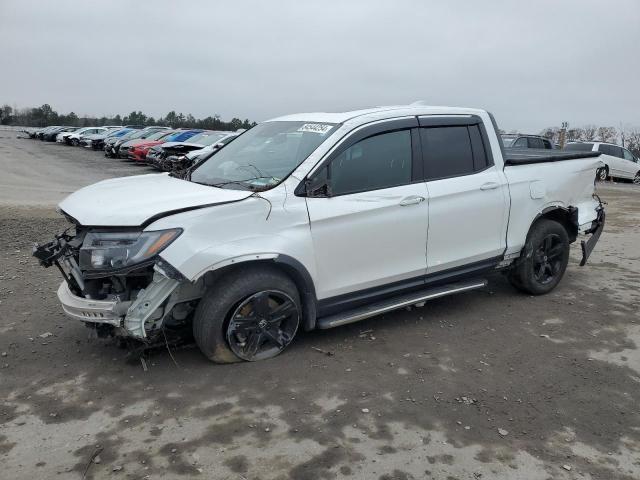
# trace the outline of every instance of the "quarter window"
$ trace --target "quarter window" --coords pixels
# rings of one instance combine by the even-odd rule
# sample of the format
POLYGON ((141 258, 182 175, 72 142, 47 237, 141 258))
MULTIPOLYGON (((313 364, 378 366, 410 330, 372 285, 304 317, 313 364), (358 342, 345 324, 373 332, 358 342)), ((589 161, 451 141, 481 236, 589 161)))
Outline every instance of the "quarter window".
MULTIPOLYGON (((448 126, 446 127, 420 128, 420 135, 425 165, 425 172, 427 180, 470 174, 474 172, 474 158, 468 126, 448 126)), ((486 153, 478 151, 477 160, 479 170, 483 162, 486 167, 486 153)))
POLYGON ((624 159, 635 162, 635 159, 629 150, 623 149, 623 153, 624 159))
POLYGON ((332 160, 328 167, 328 176, 332 195, 339 195, 387 188, 411 183, 412 175, 412 158, 411 135, 410 130, 402 130, 372 136, 354 144, 332 160))

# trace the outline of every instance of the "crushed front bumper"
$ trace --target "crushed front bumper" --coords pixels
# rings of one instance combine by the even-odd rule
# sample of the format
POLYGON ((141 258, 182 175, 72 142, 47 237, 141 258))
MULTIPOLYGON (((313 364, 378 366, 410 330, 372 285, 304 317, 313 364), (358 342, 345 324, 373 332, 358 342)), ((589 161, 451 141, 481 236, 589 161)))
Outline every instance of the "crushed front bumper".
POLYGON ((178 280, 168 278, 160 274, 156 274, 151 284, 145 289, 141 290, 133 301, 106 300, 97 300, 89 299, 75 295, 70 289, 66 281, 62 282, 58 290, 57 294, 66 315, 74 319, 93 324, 104 324, 119 328, 119 336, 127 336, 144 340, 148 337, 146 328, 147 322, 153 323, 163 318, 167 312, 161 306, 180 284, 178 280))
POLYGON ((72 293, 66 281, 63 281, 57 291, 57 295, 60 302, 66 315, 74 319, 92 323, 108 324, 117 327, 122 326, 122 320, 132 302, 121 302, 113 300, 95 300, 83 298, 72 293))

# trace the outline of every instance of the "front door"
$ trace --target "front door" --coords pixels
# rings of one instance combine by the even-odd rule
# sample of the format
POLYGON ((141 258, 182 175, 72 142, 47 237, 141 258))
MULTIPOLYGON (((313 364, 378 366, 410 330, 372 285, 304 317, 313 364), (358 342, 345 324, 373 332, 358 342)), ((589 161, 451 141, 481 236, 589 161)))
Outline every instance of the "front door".
MULTIPOLYGON (((307 201, 317 269, 316 289, 319 300, 348 294, 385 285, 410 283, 413 279, 420 285, 426 272, 426 241, 428 225, 428 196, 421 170, 415 168, 420 159, 416 158, 412 146, 412 132, 410 128, 380 132, 379 126, 376 134, 357 141, 333 158, 314 175, 326 176, 329 189, 327 197, 308 197, 307 201)), ((414 146, 418 138, 414 132, 414 146)))

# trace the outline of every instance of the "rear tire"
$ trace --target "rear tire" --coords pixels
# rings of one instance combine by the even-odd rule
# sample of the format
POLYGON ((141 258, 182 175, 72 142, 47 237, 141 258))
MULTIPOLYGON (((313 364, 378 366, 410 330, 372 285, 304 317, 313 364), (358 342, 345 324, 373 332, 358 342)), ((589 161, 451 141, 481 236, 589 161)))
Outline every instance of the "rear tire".
POLYGON ((508 276, 510 282, 517 289, 532 295, 541 295, 550 292, 558 285, 564 274, 568 263, 570 246, 567 232, 563 225, 553 220, 543 218, 534 223, 527 237, 522 257, 517 262, 508 276))
POLYGON ((215 363, 229 363, 241 361, 256 361, 274 357, 282 352, 292 341, 298 329, 302 316, 299 295, 295 283, 287 276, 276 269, 253 266, 239 269, 217 279, 214 285, 208 289, 198 305, 193 322, 193 332, 196 343, 204 355, 215 363))
POLYGON ((597 174, 597 179, 600 181, 605 181, 608 179, 609 175, 609 170, 607 166, 598 169, 597 174))

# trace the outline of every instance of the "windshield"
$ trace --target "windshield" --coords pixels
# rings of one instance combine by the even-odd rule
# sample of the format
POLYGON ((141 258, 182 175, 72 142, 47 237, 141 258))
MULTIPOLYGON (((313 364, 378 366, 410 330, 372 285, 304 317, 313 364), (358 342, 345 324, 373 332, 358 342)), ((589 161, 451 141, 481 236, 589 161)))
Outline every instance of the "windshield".
POLYGON ((158 140, 166 136, 171 133, 171 131, 161 130, 160 130, 147 137, 147 140, 158 140))
POLYGON ((191 137, 187 142, 205 146, 212 145, 216 143, 223 138, 228 135, 228 133, 220 132, 204 132, 191 137))
POLYGON ((130 132, 132 130, 130 129, 119 129, 109 133, 108 137, 120 137, 130 132))
POLYGON ((202 163, 192 172, 191 180, 198 183, 217 186, 227 186, 231 188, 247 188, 253 190, 265 190, 278 184, 309 156, 334 131, 336 124, 315 123, 290 121, 277 121, 259 124, 238 137, 210 158, 202 163))

